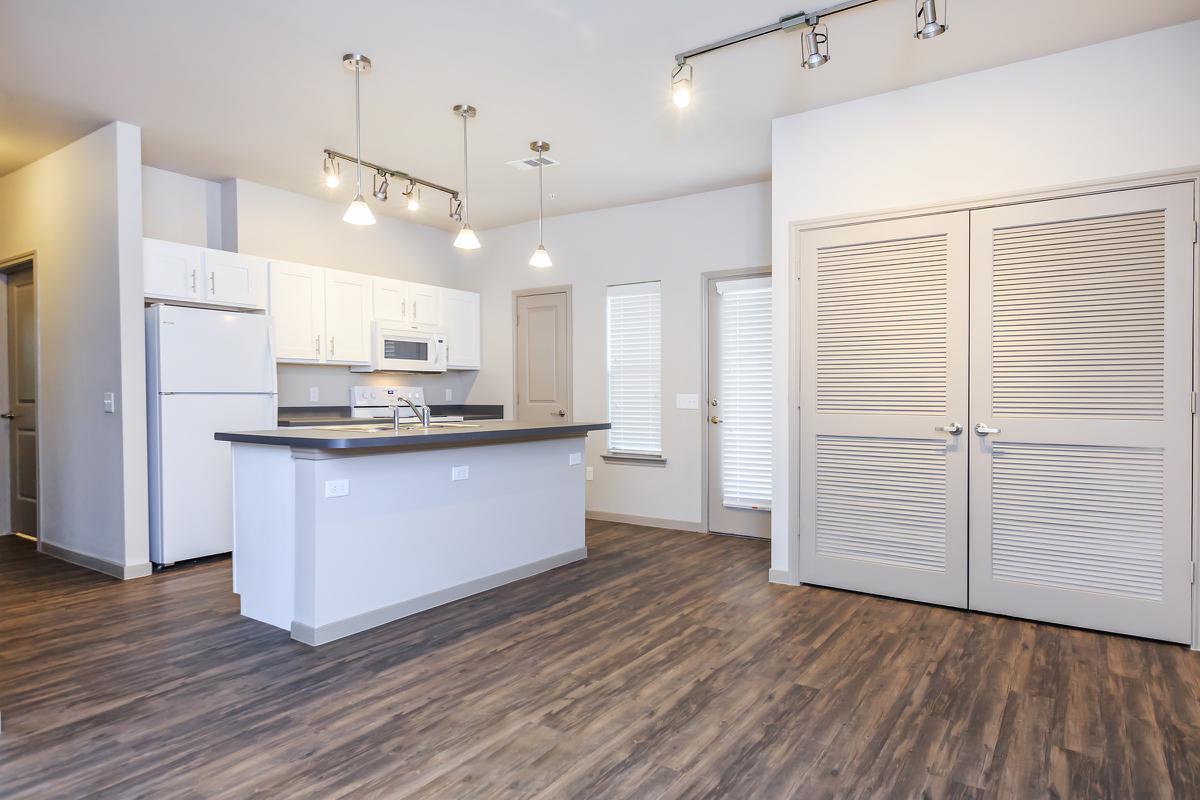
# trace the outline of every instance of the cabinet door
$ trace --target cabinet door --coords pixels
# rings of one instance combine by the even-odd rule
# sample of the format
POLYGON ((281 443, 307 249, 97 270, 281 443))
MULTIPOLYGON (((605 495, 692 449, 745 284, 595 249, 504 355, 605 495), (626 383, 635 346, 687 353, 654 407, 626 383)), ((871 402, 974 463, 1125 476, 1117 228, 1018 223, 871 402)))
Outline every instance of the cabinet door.
POLYGON ((410 322, 425 330, 436 329, 442 327, 441 287, 422 284, 411 283, 409 295, 410 303, 410 322))
POLYGON ((213 304, 250 308, 266 308, 267 261, 256 257, 230 252, 210 249, 204 251, 204 300, 213 304))
POLYGON ((325 319, 327 339, 326 362, 358 364, 370 362, 370 328, 372 301, 372 278, 356 273, 332 270, 325 270, 325 319))
POLYGON ((325 293, 324 270, 318 267, 286 262, 272 261, 269 266, 270 283, 269 290, 269 312, 274 320, 276 360, 297 362, 318 363, 323 361, 325 310, 325 293))
POLYGON ((410 319, 410 284, 404 281, 384 278, 374 278, 372 282, 374 315, 377 319, 407 323, 410 319))
POLYGON ((146 297, 158 299, 172 299, 190 301, 201 300, 200 282, 202 278, 202 249, 194 246, 147 238, 143 242, 144 272, 144 292, 146 297))
POLYGON ((447 351, 447 368, 452 369, 479 369, 481 348, 480 327, 480 294, 473 292, 451 289, 441 289, 441 305, 442 317, 445 328, 447 351))

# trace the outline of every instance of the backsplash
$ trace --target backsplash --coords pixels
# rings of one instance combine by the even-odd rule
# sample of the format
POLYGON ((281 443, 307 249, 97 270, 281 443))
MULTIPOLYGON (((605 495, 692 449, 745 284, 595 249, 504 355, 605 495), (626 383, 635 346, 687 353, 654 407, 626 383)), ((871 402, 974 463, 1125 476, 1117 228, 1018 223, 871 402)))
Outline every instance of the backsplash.
POLYGON ((377 373, 352 373, 346 366, 291 364, 279 364, 278 369, 278 406, 283 407, 328 406, 348 405, 349 389, 355 385, 393 385, 420 386, 425 390, 426 402, 433 404, 461 404, 467 402, 469 392, 477 376, 476 371, 457 371, 429 374, 381 372, 377 373), (318 392, 318 400, 310 400, 310 390, 315 387, 318 392), (448 400, 444 392, 451 389, 452 395, 448 400))

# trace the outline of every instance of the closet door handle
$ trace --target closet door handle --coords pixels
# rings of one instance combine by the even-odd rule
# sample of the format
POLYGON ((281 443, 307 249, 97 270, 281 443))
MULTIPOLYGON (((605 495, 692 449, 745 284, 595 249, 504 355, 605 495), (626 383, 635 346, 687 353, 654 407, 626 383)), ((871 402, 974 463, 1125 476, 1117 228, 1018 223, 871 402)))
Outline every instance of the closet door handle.
POLYGON ((963 426, 955 421, 949 424, 942 426, 937 426, 934 430, 955 435, 959 435, 963 430, 963 426))
POLYGON ((1000 433, 1000 429, 995 427, 988 426, 981 423, 977 423, 974 428, 975 433, 980 436, 985 436, 991 434, 996 434, 1000 433))

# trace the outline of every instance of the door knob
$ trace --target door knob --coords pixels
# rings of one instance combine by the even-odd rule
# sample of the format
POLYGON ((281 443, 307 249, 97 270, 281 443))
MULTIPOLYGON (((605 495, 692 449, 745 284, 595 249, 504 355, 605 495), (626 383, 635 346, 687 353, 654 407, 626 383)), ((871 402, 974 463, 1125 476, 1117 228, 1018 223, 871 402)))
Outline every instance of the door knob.
POLYGON ((565 410, 558 410, 556 414, 560 417, 564 417, 567 415, 566 414, 565 410))
POLYGON ((948 433, 954 435, 960 435, 963 429, 962 425, 956 422, 949 423, 950 424, 934 428, 938 431, 948 433))
POLYGON ((988 426, 981 423, 977 423, 974 428, 975 433, 980 436, 985 436, 989 434, 996 434, 1000 433, 1000 429, 995 427, 988 426))
POLYGON ((718 424, 723 421, 717 416, 714 415, 709 418, 710 423, 714 424, 718 424))
POLYGON ((15 419, 17 414, 11 413, 6 413, 1 415, 0 414, 0 418, 7 419, 15 419))

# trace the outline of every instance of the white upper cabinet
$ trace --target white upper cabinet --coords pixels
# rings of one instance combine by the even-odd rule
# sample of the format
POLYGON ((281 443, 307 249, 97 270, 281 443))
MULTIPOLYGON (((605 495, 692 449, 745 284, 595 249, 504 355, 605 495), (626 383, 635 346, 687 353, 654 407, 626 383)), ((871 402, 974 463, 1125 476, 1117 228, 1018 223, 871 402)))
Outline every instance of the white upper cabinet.
POLYGON ((480 295, 474 292, 446 288, 440 290, 441 298, 441 314, 444 325, 447 349, 447 368, 452 369, 480 369, 481 362, 480 295))
POLYGON ((325 269, 288 262, 270 261, 269 312, 274 320, 276 358, 282 361, 306 363, 323 363, 325 350, 325 269))
POLYGON ((148 299, 171 301, 188 304, 264 310, 267 304, 267 261, 258 257, 147 238, 143 243, 144 294, 148 299))
POLYGON ((436 330, 442 328, 441 287, 387 278, 373 278, 374 318, 406 324, 415 330, 436 330))
POLYGON ((370 333, 372 314, 372 277, 357 273, 325 269, 325 328, 327 339, 325 358, 326 363, 351 364, 365 364, 370 362, 370 333))
POLYGON ((154 239, 146 238, 143 243, 144 293, 147 298, 165 300, 177 300, 189 302, 202 302, 203 248, 154 239))
POLYGON ((267 261, 257 257, 224 251, 208 249, 204 251, 205 301, 217 305, 261 309, 265 309, 267 305, 267 261))

